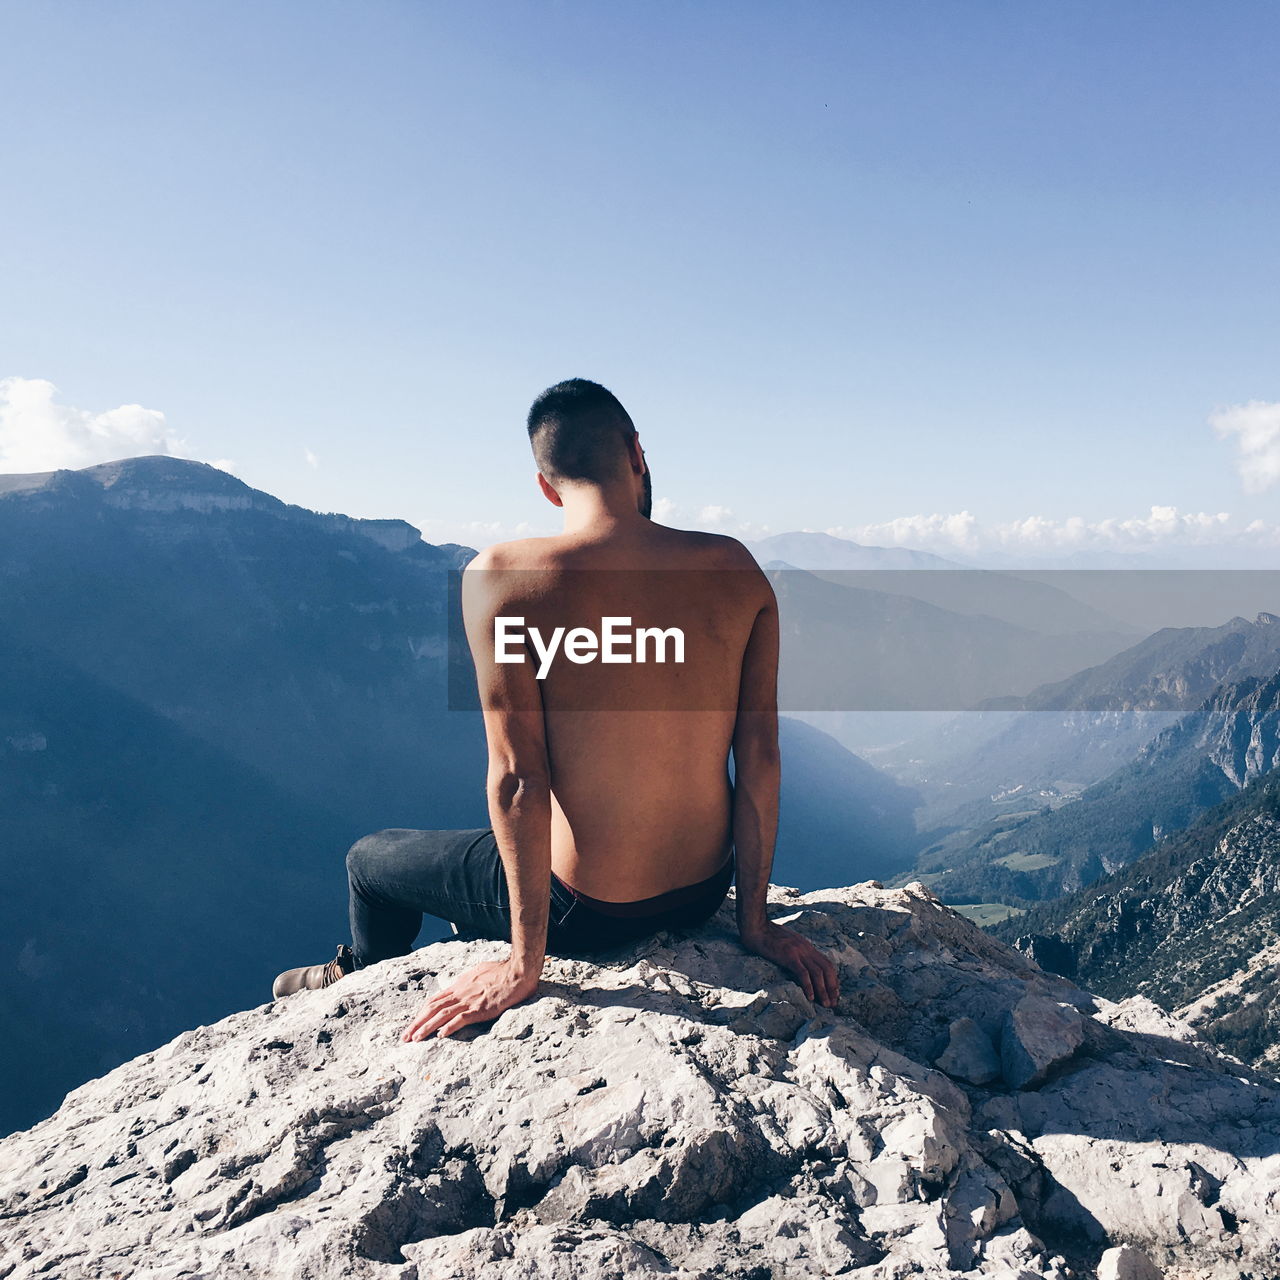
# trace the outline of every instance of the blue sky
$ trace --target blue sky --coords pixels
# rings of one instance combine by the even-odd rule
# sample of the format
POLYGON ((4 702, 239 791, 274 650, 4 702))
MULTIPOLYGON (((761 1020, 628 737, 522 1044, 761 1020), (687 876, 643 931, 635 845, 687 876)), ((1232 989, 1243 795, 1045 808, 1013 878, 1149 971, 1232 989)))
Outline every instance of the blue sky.
POLYGON ((0 7, 0 137, 6 166, 0 213, 0 378, 48 381, 57 391, 14 381, 0 432, 0 471, 76 464, 94 450, 167 447, 227 465, 248 482, 314 508, 412 519, 432 538, 477 542, 555 521, 534 487, 521 419, 534 394, 559 377, 590 376, 611 385, 633 412, 672 521, 747 532, 809 528, 945 551, 955 534, 1004 550, 1209 543, 1276 547, 1280 515, 1280 9, 1270 4, 935 3, 9 4, 0 7), (1256 408, 1213 429, 1209 417, 1250 401, 1256 408))

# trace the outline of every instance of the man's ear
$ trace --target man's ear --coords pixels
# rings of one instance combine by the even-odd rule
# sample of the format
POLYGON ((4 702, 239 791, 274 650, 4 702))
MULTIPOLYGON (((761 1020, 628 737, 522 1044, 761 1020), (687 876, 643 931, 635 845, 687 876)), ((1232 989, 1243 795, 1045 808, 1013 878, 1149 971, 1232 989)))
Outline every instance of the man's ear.
POLYGON ((647 468, 647 463, 645 459, 638 432, 630 438, 628 444, 629 458, 631 467, 634 473, 638 475, 643 474, 647 468))
POLYGON ((540 471, 537 475, 538 484, 545 498, 556 507, 562 507, 563 503, 559 494, 540 471))

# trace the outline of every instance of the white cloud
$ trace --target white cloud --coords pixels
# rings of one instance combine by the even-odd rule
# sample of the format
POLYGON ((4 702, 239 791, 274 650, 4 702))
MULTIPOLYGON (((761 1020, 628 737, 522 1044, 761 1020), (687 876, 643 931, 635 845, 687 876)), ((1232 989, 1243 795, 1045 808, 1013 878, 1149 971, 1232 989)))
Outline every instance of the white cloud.
POLYGON ((904 516, 889 521, 829 527, 825 532, 866 545, 905 546, 917 549, 974 554, 993 551, 1047 554, 1080 551, 1141 552, 1163 548, 1224 546, 1234 543, 1256 546, 1280 539, 1280 530, 1257 520, 1242 528, 1232 527, 1230 513, 1182 512, 1171 506, 1152 506, 1146 515, 1088 520, 1078 516, 1060 518, 1032 515, 1004 522, 982 522, 970 512, 904 516))
POLYGON ((303 454, 307 465, 313 469, 318 469, 319 465, 318 459, 314 452, 309 448, 304 447, 303 454))
POLYGON ((1221 439, 1235 437, 1238 451, 1236 465, 1246 492, 1257 493, 1268 489, 1280 479, 1280 402, 1253 400, 1243 404, 1233 405, 1212 414, 1209 419, 1210 426, 1221 439))
POLYGON ((715 504, 702 507, 697 517, 699 528, 714 531, 723 531, 731 526, 735 527, 739 524, 730 508, 715 504))
POLYGON ((431 518, 425 518, 411 522, 420 530, 425 541, 435 544, 451 542, 479 549, 500 542, 551 534, 558 531, 554 523, 536 526, 528 520, 513 524, 498 521, 476 521, 460 522, 431 518))
POLYGON ((951 514, 907 515, 876 523, 853 526, 835 526, 822 530, 834 536, 869 545, 892 546, 905 546, 922 549, 932 545, 944 545, 953 550, 978 551, 982 540, 982 530, 977 518, 966 510, 951 514))
MULTIPOLYGON (((1127 555, 1185 551, 1234 553, 1280 548, 1280 526, 1258 519, 1241 526, 1226 512, 1183 512, 1172 506, 1152 506, 1145 514, 1089 520, 1080 516, 1055 517, 1033 514, 1005 521, 984 521, 966 508, 956 512, 909 514, 878 522, 807 527, 800 531, 822 532, 864 545, 907 548, 978 560, 1022 556, 1054 560, 1078 553, 1127 555)), ((706 504, 691 510, 666 498, 654 503, 655 518, 675 525, 728 533, 751 542, 781 530, 770 525, 740 520, 723 504, 706 504)))
MULTIPOLYGON (((414 522, 427 542, 438 543, 450 541, 481 548, 497 542, 529 537, 550 535, 560 531, 559 513, 550 512, 545 520, 537 522, 526 521, 515 524, 499 521, 458 522, 427 518, 414 522)), ((763 538, 773 531, 769 526, 738 520, 730 508, 710 503, 691 512, 670 498, 658 497, 653 502, 653 516, 656 521, 678 527, 725 533, 744 539, 763 538)))
POLYGON ((164 413, 134 403, 97 413, 56 402, 57 388, 49 380, 15 377, 0 378, 0 473, 38 472, 81 467, 126 457, 154 454, 189 456, 188 446, 167 425, 164 413))
POLYGON ((740 519, 730 507, 720 504, 704 504, 692 509, 665 496, 654 499, 653 517, 657 522, 679 527, 726 534, 748 540, 767 536, 773 531, 769 525, 740 519))

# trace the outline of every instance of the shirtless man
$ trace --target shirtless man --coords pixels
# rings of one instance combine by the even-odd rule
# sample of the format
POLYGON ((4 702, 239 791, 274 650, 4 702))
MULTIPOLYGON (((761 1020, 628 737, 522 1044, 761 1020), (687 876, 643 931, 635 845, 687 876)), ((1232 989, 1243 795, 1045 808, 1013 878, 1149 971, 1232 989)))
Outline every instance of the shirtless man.
POLYGON ((633 422, 617 399, 600 385, 577 378, 548 389, 533 404, 527 423, 542 493, 565 514, 562 534, 496 545, 480 553, 463 573, 463 615, 477 675, 489 754, 487 792, 491 829, 454 832, 389 829, 358 840, 347 857, 353 949, 341 945, 334 960, 280 974, 273 995, 327 986, 354 969, 411 950, 425 911, 452 922, 456 931, 510 940, 508 957, 476 966, 428 998, 402 1036, 411 1042, 489 1020, 535 994, 546 953, 590 954, 666 928, 692 927, 715 913, 736 879, 736 917, 742 944, 792 973, 809 999, 831 1006, 839 999, 835 966, 802 936, 767 919, 766 901, 777 823, 780 770, 776 702, 778 615, 772 588, 748 551, 733 538, 672 529, 651 521, 651 477, 633 422), (606 619, 654 629, 644 655, 638 635, 614 648, 612 662, 594 661, 589 642, 570 651, 567 634, 576 626, 598 631, 606 619), (534 630, 549 638, 559 625, 565 646, 549 661, 528 641, 534 630))

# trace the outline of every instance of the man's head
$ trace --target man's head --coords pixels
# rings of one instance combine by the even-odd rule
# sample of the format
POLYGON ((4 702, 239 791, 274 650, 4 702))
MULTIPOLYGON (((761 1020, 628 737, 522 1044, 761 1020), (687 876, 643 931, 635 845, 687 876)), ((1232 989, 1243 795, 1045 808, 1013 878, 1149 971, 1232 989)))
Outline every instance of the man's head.
POLYGON ((570 379, 548 388, 532 403, 527 422, 530 441, 546 495, 551 498, 564 485, 583 484, 606 488, 630 483, 636 487, 639 512, 648 518, 651 510, 651 481, 633 422, 617 398, 602 385, 583 379, 570 379))

